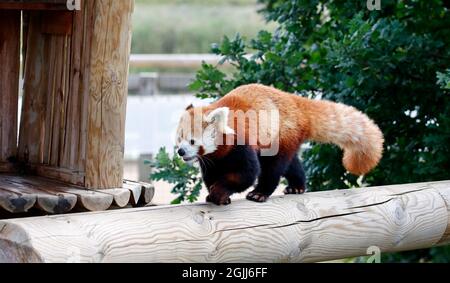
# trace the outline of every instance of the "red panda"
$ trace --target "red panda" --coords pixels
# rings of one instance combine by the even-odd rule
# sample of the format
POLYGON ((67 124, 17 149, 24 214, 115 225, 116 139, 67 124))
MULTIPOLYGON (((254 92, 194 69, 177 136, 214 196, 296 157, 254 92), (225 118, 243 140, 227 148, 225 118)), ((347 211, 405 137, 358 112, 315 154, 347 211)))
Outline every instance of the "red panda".
POLYGON ((300 145, 308 140, 338 145, 343 151, 343 165, 350 172, 357 175, 363 175, 375 167, 381 159, 383 148, 383 134, 375 123, 367 116, 351 106, 322 100, 314 100, 287 93, 274 88, 258 84, 240 86, 209 106, 196 108, 190 106, 182 116, 179 123, 176 142, 179 155, 187 162, 199 161, 203 180, 209 192, 207 201, 220 205, 230 204, 230 194, 244 191, 256 183, 255 189, 247 195, 247 199, 263 203, 275 190, 283 176, 287 179, 288 185, 285 194, 300 194, 306 192, 306 181, 302 165, 297 155, 300 145))

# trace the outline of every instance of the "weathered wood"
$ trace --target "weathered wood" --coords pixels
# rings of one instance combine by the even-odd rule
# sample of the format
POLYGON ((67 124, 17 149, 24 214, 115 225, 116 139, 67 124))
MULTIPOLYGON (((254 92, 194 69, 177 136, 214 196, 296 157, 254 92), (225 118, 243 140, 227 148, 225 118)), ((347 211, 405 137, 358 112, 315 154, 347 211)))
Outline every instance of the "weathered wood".
POLYGON ((0 162, 0 173, 11 173, 15 171, 16 170, 15 166, 11 163, 4 162, 0 162))
POLYGON ((44 36, 40 31, 41 19, 41 14, 38 12, 29 12, 29 20, 27 44, 27 51, 25 63, 23 95, 22 110, 19 139, 19 157, 21 161, 29 163, 39 164, 43 163, 43 156, 44 146, 46 113, 49 73, 49 67, 50 65, 48 55, 50 48, 44 36))
POLYGON ((7 163, 9 158, 16 156, 17 148, 17 126, 18 104, 19 82, 20 58, 20 11, 8 11, 0 10, 0 60, 1 64, 0 73, 0 163, 7 163))
POLYGON ((138 206, 145 205, 151 202, 154 196, 155 190, 153 185, 147 183, 130 181, 128 180, 124 180, 123 184, 123 188, 124 188, 128 189, 131 193, 131 199, 130 201, 133 206, 138 206))
POLYGON ((67 10, 67 0, 2 0, 0 4, 0 9, 26 10, 67 10))
MULTIPOLYGON (((37 174, 94 190, 120 188, 122 184, 128 66, 131 41, 131 17, 134 0, 113 1, 109 0, 81 1, 80 11, 29 11, 25 13, 27 21, 23 32, 28 36, 24 40, 25 49, 24 94, 18 151, 19 161, 34 169, 37 174)), ((121 192, 122 196, 128 192, 121 192)))
POLYGON ((126 180, 125 179, 123 186, 125 188, 129 190, 131 194, 131 203, 133 206, 137 206, 139 205, 139 201, 142 193, 142 186, 138 183, 133 183, 126 180))
POLYGON ((67 11, 64 12, 60 11, 47 11, 43 13, 44 17, 41 26, 41 31, 42 33, 62 35, 70 35, 72 32, 73 16, 73 12, 67 11))
POLYGON ((54 167, 43 165, 32 165, 33 170, 40 176, 45 176, 45 177, 61 181, 80 186, 84 186, 84 173, 77 170, 66 169, 64 168, 54 167))
POLYGON ((87 159, 86 164, 86 188, 112 188, 121 186, 123 173, 124 136, 128 69, 131 38, 131 16, 133 9, 134 1, 130 0, 123 1, 105 0, 96 0, 94 8, 94 22, 92 36, 89 102, 87 159))
POLYGON ((440 182, 442 183, 437 183, 433 184, 433 186, 444 200, 447 205, 447 212, 449 216, 448 219, 447 228, 442 237, 438 243, 438 245, 445 245, 450 244, 450 194, 448 193, 449 187, 445 182, 440 182))
POLYGON ((448 229, 450 189, 450 181, 438 182, 312 193, 296 196, 273 197, 266 203, 255 203, 244 200, 234 202, 230 206, 220 207, 209 204, 186 205, 122 210, 90 214, 77 214, 51 217, 0 221, 0 247, 9 244, 10 248, 7 255, 0 259, 11 262, 25 262, 35 260, 45 262, 64 262, 68 261, 87 262, 315 262, 362 255, 366 254, 369 247, 377 246, 383 253, 430 247, 440 244, 448 229))
POLYGON ((149 184, 141 184, 142 186, 142 190, 140 202, 141 205, 145 205, 151 202, 154 196, 155 192, 154 186, 149 184))
POLYGON ((88 190, 78 186, 71 185, 58 181, 36 176, 21 176, 6 174, 0 174, 0 213, 2 209, 12 213, 21 213, 26 212, 33 207, 35 207, 49 214, 58 214, 70 212, 76 207, 80 210, 85 211, 99 211, 109 209, 113 204, 117 207, 122 208, 130 204, 134 206, 147 204, 153 199, 152 186, 147 184, 128 182, 119 188, 104 190, 88 190), (138 189, 137 195, 132 194, 131 187, 138 189))
POLYGON ((36 201, 36 195, 31 195, 20 193, 14 192, 4 188, 0 184, 0 208, 12 213, 21 213, 26 212, 34 206, 36 201))
POLYGON ((119 207, 122 208, 126 206, 130 203, 131 193, 129 190, 120 188, 118 189, 109 189, 100 191, 101 193, 108 194, 112 196, 114 201, 114 204, 119 207))
POLYGON ((78 198, 72 194, 58 192, 49 187, 45 181, 38 181, 38 182, 20 177, 2 176, 0 179, 0 187, 4 188, 13 193, 25 195, 36 198, 36 207, 47 213, 53 214, 66 213, 72 210, 75 206, 78 198))

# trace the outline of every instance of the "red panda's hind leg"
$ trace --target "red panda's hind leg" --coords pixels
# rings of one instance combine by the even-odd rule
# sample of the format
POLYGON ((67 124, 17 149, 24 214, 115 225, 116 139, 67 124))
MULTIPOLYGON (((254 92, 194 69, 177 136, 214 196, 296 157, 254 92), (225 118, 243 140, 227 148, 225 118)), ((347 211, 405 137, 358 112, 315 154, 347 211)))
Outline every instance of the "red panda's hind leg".
POLYGON ((285 194, 304 194, 307 190, 306 182, 306 178, 303 166, 297 154, 292 160, 284 176, 288 182, 288 185, 284 191, 285 194))
POLYGON ((289 167, 291 158, 287 158, 286 156, 263 156, 259 157, 261 169, 261 173, 258 179, 257 185, 255 189, 249 193, 246 198, 249 200, 257 202, 266 202, 273 193, 279 184, 281 178, 288 168, 289 167))

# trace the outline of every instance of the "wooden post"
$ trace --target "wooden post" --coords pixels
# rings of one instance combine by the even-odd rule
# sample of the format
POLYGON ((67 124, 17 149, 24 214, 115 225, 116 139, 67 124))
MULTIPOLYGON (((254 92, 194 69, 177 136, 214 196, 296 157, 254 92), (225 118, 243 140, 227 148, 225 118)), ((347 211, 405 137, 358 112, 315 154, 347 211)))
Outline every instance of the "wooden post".
POLYGON ((0 69, 0 172, 9 171, 8 159, 16 156, 17 142, 17 126, 19 82, 20 56, 20 11, 10 11, 0 10, 0 60, 1 64, 0 69))
POLYGON ((33 173, 91 189, 106 189, 123 188, 123 164, 128 68, 131 40, 131 17, 135 0, 93 0, 82 2, 81 11, 27 11, 29 23, 25 32, 27 49, 25 63, 24 95, 19 142, 19 159, 30 167, 33 173))
POLYGON ((93 19, 92 44, 90 70, 89 107, 87 123, 88 136, 85 186, 91 188, 109 188, 122 186, 123 178, 123 165, 125 125, 126 100, 128 88, 127 82, 130 50, 131 44, 131 15, 134 8, 134 1, 130 0, 123 1, 111 0, 97 0, 93 6, 93 19))
POLYGON ((222 262, 314 262, 365 255, 370 247, 378 247, 382 253, 431 247, 450 243, 450 181, 438 182, 312 193, 296 196, 273 197, 266 203, 255 203, 244 200, 234 202, 230 206, 220 207, 209 204, 171 206, 49 217, 0 221, 0 262, 222 262))

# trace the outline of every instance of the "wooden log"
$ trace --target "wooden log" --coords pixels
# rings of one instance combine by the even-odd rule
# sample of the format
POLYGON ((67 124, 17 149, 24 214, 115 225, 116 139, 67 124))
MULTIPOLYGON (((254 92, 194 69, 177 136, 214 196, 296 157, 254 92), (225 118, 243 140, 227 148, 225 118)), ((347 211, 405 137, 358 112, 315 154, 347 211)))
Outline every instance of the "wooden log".
MULTIPOLYGON (((46 187, 52 191, 76 196, 77 200, 76 204, 79 209, 86 211, 98 211, 107 210, 112 204, 114 200, 114 193, 106 193, 92 190, 88 190, 78 187, 71 186, 60 182, 43 179, 36 177, 26 176, 26 181, 40 187, 46 187)), ((118 197, 120 200, 121 196, 118 197)))
POLYGON ((10 157, 15 157, 17 150, 17 125, 18 105, 20 58, 20 11, 8 11, 0 10, 0 60, 1 64, 0 69, 0 163, 6 163, 10 157))
POLYGON ((0 208, 1 208, 11 213, 22 213, 26 212, 34 206, 36 201, 36 196, 32 195, 14 192, 4 188, 0 186, 0 208))
POLYGON ((134 207, 139 205, 139 201, 142 193, 142 187, 140 184, 132 182, 125 180, 123 186, 125 188, 129 190, 131 194, 131 198, 130 201, 131 203, 134 207))
POLYGON ((0 4, 0 9, 26 10, 67 10, 67 0, 2 0, 0 4))
POLYGON ((35 207, 48 214, 60 214, 69 212, 76 207, 82 211, 100 211, 109 209, 114 204, 115 207, 122 208, 129 205, 136 206, 143 206, 147 204, 152 200, 154 192, 153 185, 128 181, 120 188, 104 190, 88 190, 81 187, 46 178, 35 176, 20 176, 8 174, 0 174, 0 213, 4 210, 10 213, 26 213, 30 208, 35 207))
POLYGON ((99 191, 99 192, 113 196, 114 204, 119 207, 122 208, 126 206, 130 203, 131 194, 130 190, 126 189, 119 188, 117 189, 111 189, 103 190, 99 191))
POLYGON ((35 198, 37 208, 47 213, 54 214, 66 213, 72 210, 75 206, 77 202, 77 196, 69 193, 63 193, 56 191, 43 180, 33 180, 29 178, 25 178, 14 176, 1 176, 0 181, 0 187, 18 195, 27 195, 30 199, 35 198))
POLYGON ((369 247, 377 247, 383 252, 402 251, 430 247, 441 244, 449 229, 450 181, 312 193, 295 196, 272 197, 267 203, 255 203, 244 200, 234 202, 229 206, 221 207, 210 204, 185 205, 121 210, 107 212, 0 221, 0 247, 8 247, 8 253, 0 253, 0 261, 11 262, 65 262, 69 261, 84 262, 315 262, 363 255, 367 254, 369 247))
POLYGON ((153 185, 146 183, 130 181, 131 180, 124 180, 123 184, 123 188, 130 190, 131 194, 131 199, 130 201, 133 206, 141 206, 149 204, 152 200, 154 196, 155 190, 153 185))
POLYGON ((131 16, 134 4, 133 0, 116 1, 112 0, 96 0, 93 13, 94 19, 91 48, 90 90, 89 94, 88 137, 86 168, 86 188, 115 188, 122 186, 123 172, 123 164, 125 120, 129 56, 131 43, 131 16))

